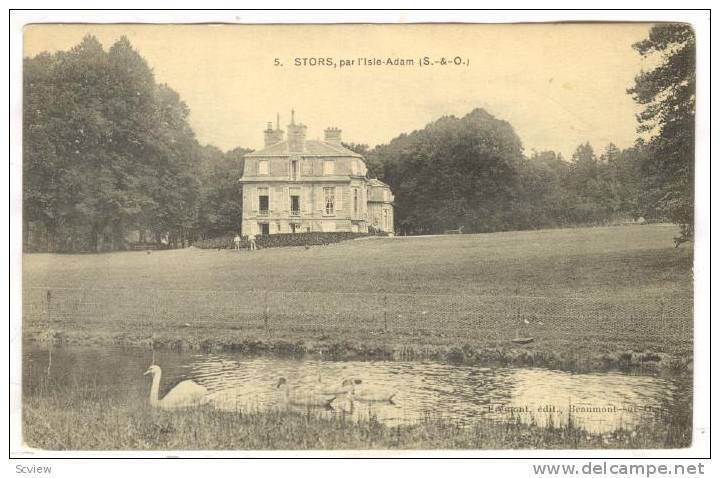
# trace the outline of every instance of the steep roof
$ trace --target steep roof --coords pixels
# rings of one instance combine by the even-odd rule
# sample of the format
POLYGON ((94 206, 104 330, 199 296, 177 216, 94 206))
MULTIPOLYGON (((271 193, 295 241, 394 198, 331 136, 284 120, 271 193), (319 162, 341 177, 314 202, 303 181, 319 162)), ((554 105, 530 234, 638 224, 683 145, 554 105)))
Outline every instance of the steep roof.
POLYGON ((258 151, 247 154, 246 157, 285 156, 299 155, 310 156, 346 156, 362 158, 362 156, 342 146, 318 140, 306 140, 303 144, 303 151, 299 152, 290 152, 288 144, 288 141, 283 141, 258 151))

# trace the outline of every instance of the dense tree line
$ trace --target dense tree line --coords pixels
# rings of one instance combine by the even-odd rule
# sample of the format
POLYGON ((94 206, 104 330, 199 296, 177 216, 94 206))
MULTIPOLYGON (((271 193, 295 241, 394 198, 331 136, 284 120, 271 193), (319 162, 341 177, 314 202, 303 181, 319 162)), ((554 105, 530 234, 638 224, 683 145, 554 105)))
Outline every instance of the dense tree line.
POLYGON ((175 244, 186 243, 209 232, 237 230, 239 223, 238 184, 242 169, 242 149, 225 154, 213 148, 200 147, 188 122, 189 109, 169 86, 156 83, 151 68, 124 37, 106 51, 94 37, 89 36, 73 49, 52 54, 45 53, 24 60, 23 121, 23 199, 24 245, 29 250, 67 251, 90 251, 123 249, 132 233, 135 241, 175 244))
POLYGON ((621 151, 612 143, 598 156, 588 143, 579 145, 569 162, 553 151, 533 152, 528 156, 524 154, 520 140, 509 123, 497 119, 480 108, 461 118, 445 117, 427 125, 424 129, 401 135, 386 145, 380 145, 366 153, 370 173, 389 184, 396 195, 396 228, 403 233, 438 232, 463 226, 467 232, 484 232, 526 229, 634 220, 645 214, 642 195, 643 187, 641 167, 644 148, 642 143, 621 151))

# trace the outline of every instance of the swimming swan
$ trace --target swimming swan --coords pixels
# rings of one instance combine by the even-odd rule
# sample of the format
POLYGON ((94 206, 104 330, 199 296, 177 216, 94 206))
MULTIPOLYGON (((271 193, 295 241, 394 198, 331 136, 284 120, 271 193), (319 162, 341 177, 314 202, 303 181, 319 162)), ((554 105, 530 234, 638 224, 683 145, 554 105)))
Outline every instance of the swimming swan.
POLYGON ((350 386, 346 382, 348 380, 344 380, 336 385, 328 384, 322 381, 322 377, 318 374, 318 379, 316 384, 314 384, 314 390, 316 390, 318 394, 323 395, 334 395, 338 397, 342 395, 347 395, 350 391, 350 386))
POLYGON ((151 406, 165 409, 172 409, 195 406, 205 403, 208 395, 208 390, 204 387, 191 380, 184 381, 178 384, 161 399, 159 399, 159 388, 162 371, 158 365, 152 365, 143 375, 152 375, 153 377, 150 393, 150 402, 151 406))
POLYGON ((350 388, 349 399, 361 402, 381 402, 394 403, 393 399, 397 394, 396 390, 371 387, 363 384, 362 380, 358 379, 347 379, 342 382, 343 386, 350 388))
POLYGON ((281 377, 278 382, 276 388, 280 390, 283 398, 286 403, 291 405, 311 407, 322 407, 327 408, 336 398, 336 394, 329 394, 311 389, 302 389, 294 388, 291 390, 285 378, 281 377))

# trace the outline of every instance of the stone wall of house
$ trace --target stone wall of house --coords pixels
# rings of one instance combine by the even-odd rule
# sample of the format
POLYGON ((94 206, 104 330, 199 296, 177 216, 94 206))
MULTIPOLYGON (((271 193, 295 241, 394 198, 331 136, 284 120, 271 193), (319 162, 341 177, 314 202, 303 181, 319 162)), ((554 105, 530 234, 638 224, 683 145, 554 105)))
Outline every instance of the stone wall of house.
POLYGON ((341 130, 337 128, 326 128, 324 142, 306 140, 307 127, 295 121, 293 111, 290 123, 287 127, 287 140, 283 141, 284 132, 279 129, 279 117, 274 128, 270 122, 264 132, 266 150, 246 155, 243 177, 241 181, 243 186, 243 207, 242 234, 258 234, 263 228, 270 234, 294 232, 334 231, 367 232, 371 210, 378 209, 378 220, 386 225, 383 230, 388 229, 385 218, 392 217, 392 195, 386 185, 366 180, 367 168, 362 158, 346 150, 344 154, 341 142, 341 130), (325 188, 334 188, 334 208, 330 213, 326 208, 325 188), (262 190, 268 197, 268 209, 261 211, 259 207, 259 197, 262 190), (291 207, 291 196, 299 196, 299 211, 293 211, 291 207))

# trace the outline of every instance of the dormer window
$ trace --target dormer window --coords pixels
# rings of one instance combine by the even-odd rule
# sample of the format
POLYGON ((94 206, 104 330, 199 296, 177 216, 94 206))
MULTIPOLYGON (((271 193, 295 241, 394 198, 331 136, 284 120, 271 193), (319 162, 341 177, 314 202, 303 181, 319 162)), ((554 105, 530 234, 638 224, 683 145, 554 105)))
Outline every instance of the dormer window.
POLYGON ((260 159, 262 160, 258 160, 258 175, 268 175, 269 168, 268 167, 268 160, 266 160, 260 159))
POLYGON ((335 161, 333 160, 325 160, 323 163, 323 175, 328 176, 330 176, 335 174, 335 161))

